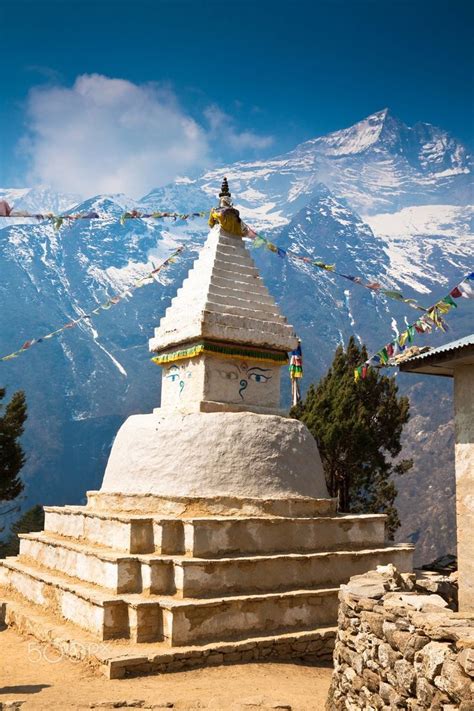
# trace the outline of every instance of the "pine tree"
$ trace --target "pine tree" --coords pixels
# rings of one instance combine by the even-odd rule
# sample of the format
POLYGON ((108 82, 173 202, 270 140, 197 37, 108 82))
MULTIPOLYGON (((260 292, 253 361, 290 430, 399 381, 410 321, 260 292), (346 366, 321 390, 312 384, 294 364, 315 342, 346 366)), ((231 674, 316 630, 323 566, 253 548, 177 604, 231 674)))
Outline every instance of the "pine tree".
POLYGON ((23 427, 27 417, 27 408, 24 393, 20 391, 14 393, 8 405, 1 404, 6 392, 4 388, 0 388, 0 503, 15 500, 23 490, 24 485, 19 476, 21 470, 26 460, 24 452, 19 440, 23 432, 23 427))
POLYGON ((397 492, 392 476, 402 474, 412 467, 412 460, 394 460, 401 452, 401 436, 403 427, 409 419, 409 402, 407 397, 398 397, 398 388, 393 377, 388 377, 370 368, 366 378, 355 383, 354 369, 368 358, 365 346, 359 348, 352 336, 345 351, 341 345, 337 348, 332 365, 327 373, 316 386, 311 385, 304 401, 291 410, 291 415, 305 423, 317 441, 322 460, 330 496, 338 498, 338 511, 358 513, 387 513, 387 532, 390 539, 401 524, 394 504, 397 492))
POLYGON ((4 557, 17 555, 19 551, 19 541, 18 534, 23 533, 29 533, 35 531, 41 531, 44 526, 44 511, 42 506, 36 505, 20 516, 22 517, 12 525, 10 534, 5 542, 0 544, 0 558, 4 557))

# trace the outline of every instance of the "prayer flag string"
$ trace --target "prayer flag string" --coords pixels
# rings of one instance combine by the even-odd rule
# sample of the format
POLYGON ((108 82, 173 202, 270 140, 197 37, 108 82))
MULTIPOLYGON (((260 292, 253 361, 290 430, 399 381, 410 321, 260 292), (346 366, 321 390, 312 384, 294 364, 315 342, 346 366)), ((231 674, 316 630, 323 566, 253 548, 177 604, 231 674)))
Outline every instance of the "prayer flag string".
POLYGON ((366 377, 370 367, 377 368, 396 365, 407 356, 406 350, 410 347, 414 340, 415 334, 422 334, 429 333, 435 328, 445 332, 448 328, 444 318, 452 309, 458 307, 457 300, 462 297, 474 300, 474 272, 471 272, 445 296, 429 307, 421 317, 411 324, 396 338, 391 341, 361 365, 354 370, 354 377, 356 381, 366 377))
MULTIPOLYGON (((253 248, 265 247, 281 258, 290 258, 334 274, 395 301, 402 302, 424 313, 395 339, 388 344, 356 369, 354 375, 356 380, 366 377, 369 367, 380 367, 396 364, 396 360, 413 341, 415 333, 431 332, 434 327, 444 331, 448 328, 443 318, 451 309, 457 307, 456 299, 461 297, 474 298, 474 271, 468 275, 444 297, 427 309, 421 305, 414 299, 405 297, 401 292, 385 288, 377 281, 371 282, 365 281, 360 277, 345 274, 336 270, 336 266, 308 256, 303 256, 292 250, 280 248, 248 226, 244 225, 247 237, 251 240, 253 248)), ((110 308, 134 290, 142 286, 151 279, 155 279, 158 272, 174 261, 175 257, 185 248, 181 244, 161 265, 138 280, 128 288, 112 297, 89 313, 67 323, 58 329, 40 338, 28 340, 16 351, 0 358, 0 362, 13 359, 33 346, 49 339, 110 308)), ((81 214, 57 215, 50 213, 32 213, 13 210, 5 200, 0 200, 0 217, 6 218, 24 217, 51 221, 57 231, 65 222, 83 219, 94 220, 98 219, 111 220, 110 216, 101 216, 95 211, 81 214)), ((207 215, 207 211, 184 213, 157 211, 147 213, 133 210, 122 214, 119 221, 123 226, 130 219, 161 219, 186 220, 207 215)), ((293 399, 297 402, 300 396, 298 379, 302 377, 302 362, 301 349, 291 353, 290 370, 293 387, 293 399)))
POLYGON ((148 280, 154 280, 158 273, 170 264, 174 262, 176 257, 184 250, 184 246, 180 245, 174 252, 157 267, 136 281, 126 289, 118 293, 86 314, 82 315, 78 318, 70 321, 54 331, 49 333, 44 336, 25 341, 22 346, 18 350, 0 358, 0 362, 12 360, 31 348, 33 346, 41 343, 52 338, 69 329, 73 328, 83 321, 89 319, 98 314, 103 310, 107 310, 118 303, 125 297, 131 295, 131 292, 145 285, 148 280))
MULTIPOLYGON (((69 214, 57 215, 49 212, 45 213, 33 213, 26 211, 14 211, 6 201, 2 200, 0 203, 0 217, 7 218, 28 218, 35 219, 39 221, 50 221, 55 230, 59 230, 63 225, 69 221, 86 220, 110 220, 112 217, 105 215, 101 216, 97 212, 93 211, 86 213, 69 214)), ((141 212, 137 210, 133 210, 128 212, 123 213, 119 219, 120 222, 123 226, 127 220, 134 219, 162 219, 169 218, 175 221, 207 216, 207 211, 184 213, 159 211, 147 212, 141 212)))
POLYGON ((274 244, 261 235, 257 233, 247 225, 247 235, 252 241, 253 248, 258 248, 264 246, 268 249, 282 258, 288 257, 292 259, 297 260, 334 274, 388 298, 396 301, 405 303, 411 307, 421 311, 427 311, 424 307, 417 303, 415 299, 405 297, 401 292, 383 288, 381 284, 377 281, 371 282, 365 281, 360 277, 345 274, 336 270, 336 264, 327 264, 320 260, 307 256, 303 256, 289 249, 283 249, 274 244))

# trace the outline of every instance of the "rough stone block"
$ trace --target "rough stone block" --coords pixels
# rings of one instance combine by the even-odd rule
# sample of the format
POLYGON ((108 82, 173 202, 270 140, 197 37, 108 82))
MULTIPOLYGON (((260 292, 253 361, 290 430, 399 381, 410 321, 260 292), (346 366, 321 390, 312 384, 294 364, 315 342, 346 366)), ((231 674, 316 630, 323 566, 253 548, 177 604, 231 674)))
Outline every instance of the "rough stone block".
POLYGON ((382 614, 377 612, 365 611, 365 610, 360 613, 360 617, 362 621, 366 624, 368 628, 376 637, 381 638, 383 637, 383 626, 384 620, 382 614))
POLYGON ((446 658, 441 669, 440 675, 434 679, 434 683, 437 688, 446 693, 452 699, 456 701, 471 700, 471 692, 474 691, 474 685, 471 679, 454 659, 446 658))
POLYGON ((417 700, 421 703, 424 708, 431 708, 431 702, 434 696, 436 689, 424 676, 418 676, 416 682, 416 696, 417 700))
POLYGON ((406 594, 399 595, 402 604, 417 610, 428 610, 433 611, 439 608, 447 608, 448 604, 441 596, 436 594, 432 595, 406 594))
POLYGON ((378 691, 379 685, 379 676, 374 672, 368 669, 363 669, 362 677, 368 689, 372 692, 378 691))
POLYGON ((416 654, 415 659, 415 670, 431 681, 440 673, 443 664, 446 658, 450 653, 450 644, 433 641, 427 644, 421 651, 416 654))
POLYGON ((459 654, 456 659, 457 663, 461 666, 464 672, 471 677, 474 677, 474 649, 466 648, 459 654))
POLYGON ((384 642, 378 646, 378 658, 382 667, 385 668, 393 668, 396 661, 402 657, 401 653, 394 650, 392 648, 389 644, 384 642))
POLYGON ((406 690, 407 695, 415 693, 416 675, 413 665, 403 658, 395 662, 394 667, 394 672, 397 679, 399 689, 406 690))

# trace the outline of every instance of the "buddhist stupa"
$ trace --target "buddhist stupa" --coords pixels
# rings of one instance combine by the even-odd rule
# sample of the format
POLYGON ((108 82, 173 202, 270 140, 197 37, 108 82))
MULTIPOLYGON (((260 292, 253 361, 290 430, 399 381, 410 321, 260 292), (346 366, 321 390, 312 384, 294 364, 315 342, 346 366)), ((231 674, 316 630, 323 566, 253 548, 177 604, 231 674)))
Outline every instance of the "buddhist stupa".
POLYGON ((280 408, 280 371, 288 361, 288 354, 298 343, 296 335, 265 286, 242 238, 245 231, 233 205, 226 180, 220 194, 221 206, 203 249, 150 341, 150 350, 155 354, 154 361, 162 367, 161 407, 152 414, 131 416, 119 431, 110 456, 101 491, 118 493, 209 497, 224 496, 286 499, 290 497, 328 498, 321 461, 315 440, 301 422, 282 415, 280 408), (218 220, 226 221, 227 213, 235 217, 234 233, 227 232, 218 220))
POLYGON ((162 369, 162 405, 151 413, 130 416, 116 435, 100 491, 88 492, 87 506, 45 507, 45 531, 21 535, 20 555, 0 561, 0 618, 71 655, 98 663, 109 677, 174 670, 192 666, 255 659, 329 659, 335 638, 339 584, 382 563, 394 563, 400 571, 411 571, 412 547, 384 545, 384 515, 337 515, 336 502, 328 497, 318 446, 305 426, 280 411, 280 372, 298 339, 266 288, 243 240, 246 231, 224 180, 219 197, 219 206, 211 212, 209 237, 150 341, 153 359, 162 369), (114 645, 99 644, 114 639, 114 645))

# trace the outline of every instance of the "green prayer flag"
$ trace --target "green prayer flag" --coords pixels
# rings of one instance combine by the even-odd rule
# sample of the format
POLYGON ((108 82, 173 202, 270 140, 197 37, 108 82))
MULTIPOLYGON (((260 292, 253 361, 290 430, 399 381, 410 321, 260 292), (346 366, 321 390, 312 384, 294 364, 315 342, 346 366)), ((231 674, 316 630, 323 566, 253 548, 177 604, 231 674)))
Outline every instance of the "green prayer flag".
POLYGON ((458 305, 450 295, 448 295, 441 300, 452 307, 458 308, 458 305))
POLYGON ((253 248, 258 248, 262 246, 266 243, 266 241, 263 237, 259 236, 258 236, 253 240, 252 245, 253 248))
POLYGON ((403 301, 404 298, 402 293, 395 291, 382 289, 381 292, 383 294, 387 297, 395 300, 402 301, 403 301))

